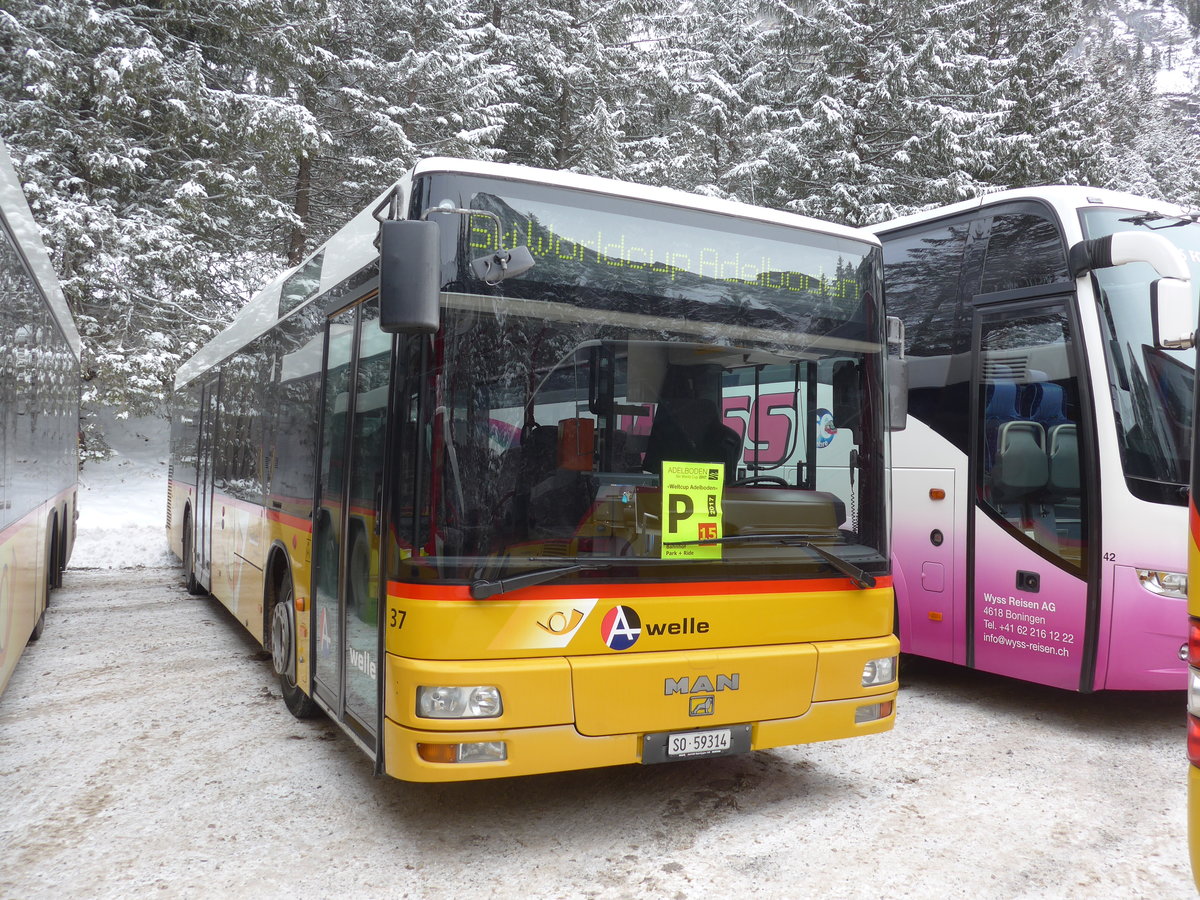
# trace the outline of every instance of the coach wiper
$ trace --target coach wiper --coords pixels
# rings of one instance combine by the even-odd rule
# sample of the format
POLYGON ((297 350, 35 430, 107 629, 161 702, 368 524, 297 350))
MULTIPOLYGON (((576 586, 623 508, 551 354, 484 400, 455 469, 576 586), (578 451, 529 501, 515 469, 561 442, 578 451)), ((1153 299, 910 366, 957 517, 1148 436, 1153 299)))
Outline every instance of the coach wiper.
POLYGON ((850 579, 860 588, 872 588, 876 586, 876 579, 871 574, 820 545, 813 543, 804 535, 782 533, 776 534, 766 533, 762 534, 739 535, 720 538, 678 542, 664 542, 664 546, 697 546, 748 543, 777 543, 786 546, 809 550, 850 579))

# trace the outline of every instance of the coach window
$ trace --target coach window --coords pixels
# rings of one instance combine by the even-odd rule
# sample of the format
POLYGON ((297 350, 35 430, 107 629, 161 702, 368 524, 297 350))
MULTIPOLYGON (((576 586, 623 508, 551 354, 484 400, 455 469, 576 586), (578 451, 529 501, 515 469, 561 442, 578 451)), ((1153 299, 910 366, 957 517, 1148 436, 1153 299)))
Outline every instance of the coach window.
POLYGON ((970 308, 960 287, 971 222, 963 219, 885 241, 884 251, 886 282, 886 302, 889 314, 901 317, 906 325, 906 352, 910 359, 909 414, 919 419, 965 452, 969 444, 967 409, 970 372, 970 308))
POLYGON ((1000 213, 992 218, 979 293, 983 294, 1065 282, 1070 280, 1062 238, 1057 225, 1042 216, 1030 213, 1000 213))

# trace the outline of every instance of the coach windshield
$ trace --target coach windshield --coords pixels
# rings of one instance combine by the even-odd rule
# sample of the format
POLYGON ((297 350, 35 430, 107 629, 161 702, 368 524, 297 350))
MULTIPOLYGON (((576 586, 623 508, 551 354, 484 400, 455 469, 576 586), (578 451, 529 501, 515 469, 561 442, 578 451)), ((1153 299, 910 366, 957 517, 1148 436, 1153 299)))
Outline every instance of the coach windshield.
MULTIPOLYGON (((1126 479, 1132 493, 1146 500, 1182 506, 1187 504, 1194 382, 1194 351, 1169 351, 1155 348, 1149 300, 1151 282, 1159 276, 1147 262, 1094 270, 1098 291, 1118 436, 1126 479)), ((1086 238, 1096 238, 1122 231, 1149 231, 1167 238, 1182 251, 1192 270, 1192 285, 1200 284, 1200 224, 1173 216, 1118 209, 1085 209, 1081 211, 1086 238)))

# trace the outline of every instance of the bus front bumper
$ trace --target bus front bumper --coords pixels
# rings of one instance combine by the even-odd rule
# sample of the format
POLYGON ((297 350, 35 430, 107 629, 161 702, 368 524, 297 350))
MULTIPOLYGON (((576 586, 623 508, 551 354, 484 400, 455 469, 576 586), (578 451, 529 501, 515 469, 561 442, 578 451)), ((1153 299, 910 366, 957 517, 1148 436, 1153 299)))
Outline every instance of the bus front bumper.
MULTIPOLYGON (((384 720, 384 771, 392 777, 412 782, 441 782, 489 779, 627 764, 641 762, 645 734, 585 736, 573 724, 481 731, 425 731, 406 727, 389 718, 384 720), (484 751, 493 752, 502 744, 505 759, 493 761, 432 762, 422 756, 447 756, 432 748, 460 745, 488 745, 484 751)), ((757 750, 859 736, 890 730, 894 723, 897 689, 885 693, 849 699, 813 702, 802 716, 750 723, 750 750, 757 750), (886 714, 870 721, 856 722, 860 707, 885 704, 886 714)))

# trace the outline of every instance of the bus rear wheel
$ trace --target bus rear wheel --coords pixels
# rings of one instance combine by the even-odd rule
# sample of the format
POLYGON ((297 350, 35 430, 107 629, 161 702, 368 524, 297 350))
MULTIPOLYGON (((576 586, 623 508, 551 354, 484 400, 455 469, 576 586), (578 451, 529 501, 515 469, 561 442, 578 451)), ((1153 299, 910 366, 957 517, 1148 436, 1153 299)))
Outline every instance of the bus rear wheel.
POLYGON ((190 513, 185 518, 183 533, 183 564, 185 572, 185 586, 188 593, 197 596, 206 593, 198 581, 195 572, 194 541, 194 533, 190 513))
POLYGON ((33 642, 39 640, 44 630, 46 609, 49 605, 52 580, 53 567, 54 565, 52 556, 48 553, 45 571, 45 581, 43 591, 43 606, 42 611, 31 632, 29 638, 29 642, 33 642))
POLYGON ((45 611, 44 608, 39 618, 35 624, 29 636, 29 642, 34 642, 40 639, 44 630, 45 618, 45 611))
POLYGON ((290 575, 285 574, 278 593, 278 599, 272 612, 270 637, 273 667, 279 677, 283 701, 295 718, 306 719, 314 716, 320 711, 315 702, 298 685, 295 678, 296 664, 296 635, 293 586, 290 575))

